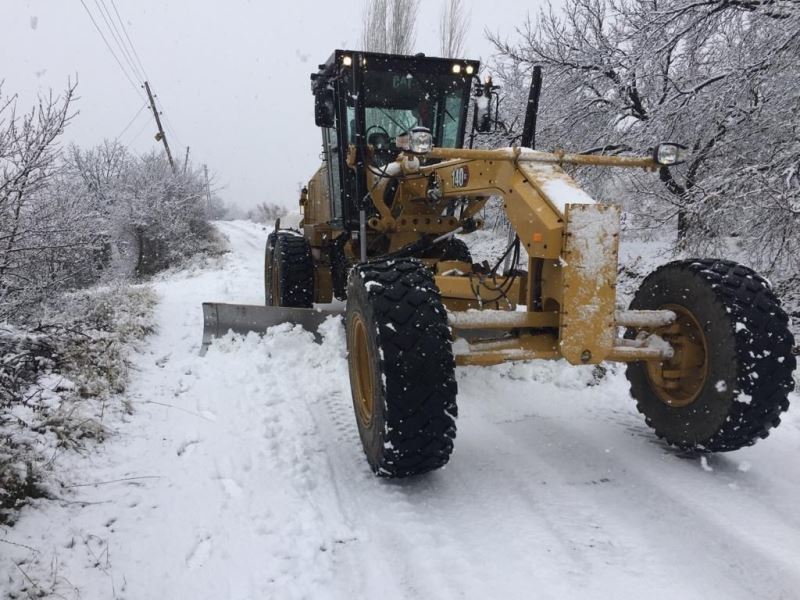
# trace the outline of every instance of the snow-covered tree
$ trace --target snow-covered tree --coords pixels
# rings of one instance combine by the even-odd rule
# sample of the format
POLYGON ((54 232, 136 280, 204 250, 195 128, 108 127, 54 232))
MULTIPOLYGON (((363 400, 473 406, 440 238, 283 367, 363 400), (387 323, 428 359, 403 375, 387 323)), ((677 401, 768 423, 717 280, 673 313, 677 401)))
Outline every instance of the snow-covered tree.
POLYGON ((465 38, 469 25, 470 17, 463 0, 444 0, 440 17, 439 30, 440 52, 441 57, 456 58, 462 57, 465 50, 464 45, 465 38))
POLYGON ((416 22, 419 6, 419 0, 368 0, 365 5, 363 13, 361 48, 366 51, 391 53, 396 54, 409 54, 413 53, 416 37, 416 22))
POLYGON ((500 70, 518 97, 510 104, 521 106, 519 74, 527 75, 534 64, 544 65, 545 73, 539 133, 540 147, 565 147, 586 152, 602 153, 647 152, 659 141, 673 140, 689 147, 689 157, 684 166, 645 177, 636 173, 612 174, 603 168, 580 174, 599 196, 615 194, 643 226, 663 228, 664 223, 674 222, 681 245, 704 253, 720 249, 733 238, 749 250, 753 265, 771 271, 786 268, 797 270, 800 235, 798 139, 800 92, 796 75, 800 70, 800 4, 788 1, 596 0, 568 0, 560 12, 551 8, 524 25, 513 42, 491 36, 502 57, 500 70))
POLYGON ((287 208, 275 203, 263 202, 247 212, 247 218, 258 223, 269 223, 273 222, 277 219, 282 217, 288 213, 287 208))
POLYGON ((53 250, 76 249, 83 241, 69 235, 71 221, 82 218, 82 211, 68 211, 64 205, 43 201, 49 189, 65 191, 58 180, 62 166, 59 160, 58 138, 71 118, 71 104, 76 87, 70 83, 62 96, 47 95, 40 97, 37 104, 28 112, 19 115, 16 96, 4 96, 0 89, 0 321, 16 309, 42 293, 42 278, 69 278, 53 258, 53 250))
POLYGON ((161 153, 134 156, 117 142, 106 142, 88 151, 73 146, 62 152, 57 142, 70 118, 70 103, 76 89, 71 85, 61 97, 46 96, 29 112, 19 116, 14 98, 0 97, 0 320, 19 320, 35 314, 38 306, 66 290, 77 289, 102 279, 148 275, 205 248, 213 237, 208 222, 210 208, 202 173, 191 169, 175 175, 161 153))

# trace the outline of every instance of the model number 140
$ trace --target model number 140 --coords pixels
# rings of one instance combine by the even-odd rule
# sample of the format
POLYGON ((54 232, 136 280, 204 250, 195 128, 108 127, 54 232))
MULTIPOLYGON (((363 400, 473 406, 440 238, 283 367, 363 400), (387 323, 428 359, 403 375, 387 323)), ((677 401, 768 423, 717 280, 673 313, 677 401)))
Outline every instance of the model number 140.
POLYGON ((456 167, 452 172, 452 183, 453 187, 459 188, 467 186, 469 179, 469 171, 467 167, 456 167))

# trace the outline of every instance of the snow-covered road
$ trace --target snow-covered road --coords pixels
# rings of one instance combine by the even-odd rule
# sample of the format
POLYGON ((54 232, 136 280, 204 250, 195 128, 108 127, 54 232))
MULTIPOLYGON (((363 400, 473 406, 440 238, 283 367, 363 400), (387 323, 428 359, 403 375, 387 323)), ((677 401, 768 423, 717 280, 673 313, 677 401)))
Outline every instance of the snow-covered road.
POLYGON ((205 357, 199 357, 202 300, 261 303, 264 229, 246 222, 219 223, 233 250, 221 269, 183 273, 157 283, 159 332, 137 358, 129 395, 134 411, 99 452, 74 463, 71 477, 87 485, 63 490, 63 501, 47 501, 27 509, 0 547, 0 590, 23 578, 12 559, 69 598, 189 599, 336 598, 659 598, 795 599, 800 597, 800 412, 795 405, 772 435, 752 448, 704 459, 681 456, 658 442, 635 411, 621 368, 593 386, 592 370, 545 362, 458 369, 460 419, 455 452, 447 469, 413 480, 389 481, 373 478, 363 457, 352 413, 342 325, 329 320, 321 346, 307 332, 282 325, 264 336, 228 337, 216 342, 205 357))

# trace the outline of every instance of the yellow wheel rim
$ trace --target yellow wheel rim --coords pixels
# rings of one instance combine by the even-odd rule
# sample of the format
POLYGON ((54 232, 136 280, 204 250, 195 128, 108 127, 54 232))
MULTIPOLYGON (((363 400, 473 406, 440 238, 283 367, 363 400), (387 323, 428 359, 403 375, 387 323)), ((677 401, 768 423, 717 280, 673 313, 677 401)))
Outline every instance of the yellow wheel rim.
POLYGON ((353 395, 356 412, 359 420, 364 427, 369 427, 372 422, 374 407, 374 389, 370 356, 369 351, 366 325, 361 314, 356 313, 352 315, 350 326, 350 335, 352 343, 350 360, 351 378, 353 385, 353 395))
POLYGON ((667 405, 676 408, 685 407, 696 401, 706 383, 708 375, 708 346, 702 327, 693 314, 682 305, 668 304, 659 308, 674 311, 678 317, 672 325, 656 329, 655 332, 671 344, 675 352, 673 357, 665 362, 647 362, 647 374, 652 387, 659 399, 667 405))

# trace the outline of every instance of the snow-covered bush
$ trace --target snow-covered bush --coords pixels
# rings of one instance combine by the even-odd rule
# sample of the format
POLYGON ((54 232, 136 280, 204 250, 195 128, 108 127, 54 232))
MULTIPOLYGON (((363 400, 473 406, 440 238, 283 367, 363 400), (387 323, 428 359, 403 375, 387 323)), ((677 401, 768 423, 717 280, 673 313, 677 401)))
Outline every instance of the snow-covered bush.
POLYGON ((117 142, 108 142, 87 151, 73 146, 63 152, 57 143, 70 119, 75 86, 70 86, 61 97, 46 96, 29 112, 19 116, 14 97, 5 98, 0 89, 0 321, 35 321, 39 307, 62 293, 95 283, 146 276, 179 263, 195 253, 217 249, 218 243, 208 220, 210 210, 206 182, 200 171, 174 172, 161 154, 153 153, 135 156, 117 142))
POLYGON ((12 521, 16 510, 31 498, 52 495, 53 458, 64 449, 80 450, 105 437, 104 417, 113 411, 130 410, 119 399, 128 381, 129 353, 132 346, 155 329, 152 318, 155 296, 150 288, 143 286, 111 286, 62 295, 57 306, 48 306, 39 325, 25 329, 7 325, 0 327, 0 524, 12 521))
POLYGON ((273 223, 279 218, 283 217, 288 213, 288 209, 284 206, 273 203, 262 202, 253 209, 247 212, 247 218, 252 221, 258 223, 273 223))
POLYGON ((137 157, 132 155, 121 145, 108 142, 96 148, 88 150, 70 147, 67 170, 71 176, 82 183, 80 192, 95 209, 99 216, 106 243, 106 265, 118 274, 138 276, 149 275, 179 263, 187 257, 210 248, 215 242, 213 231, 208 222, 209 214, 205 183, 199 171, 188 170, 184 173, 174 173, 162 154, 152 153, 137 157))

